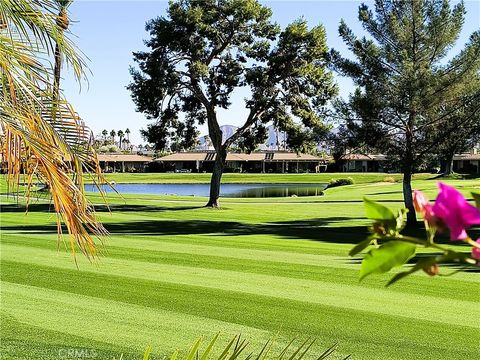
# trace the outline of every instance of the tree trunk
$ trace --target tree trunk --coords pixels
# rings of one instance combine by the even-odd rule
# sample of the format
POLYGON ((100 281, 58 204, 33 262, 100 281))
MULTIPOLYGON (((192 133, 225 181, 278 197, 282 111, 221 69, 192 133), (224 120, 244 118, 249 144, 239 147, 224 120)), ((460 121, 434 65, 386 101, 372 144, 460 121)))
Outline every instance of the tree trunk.
MULTIPOLYGON (((62 58, 62 54, 58 42, 56 44, 54 58, 54 72, 53 95, 53 100, 58 102, 59 98, 60 82, 61 76, 62 58)), ((66 8, 62 8, 59 13, 57 18, 56 23, 60 32, 62 38, 64 31, 68 29, 69 23, 68 14, 66 8)))
POLYGON ((54 62, 54 73, 53 94, 53 99, 55 102, 59 100, 59 94, 60 84, 61 74, 62 58, 60 50, 58 44, 57 44, 55 49, 54 62))
POLYGON ((412 113, 409 120, 409 127, 406 132, 406 151, 404 160, 403 177, 403 186, 404 206, 408 209, 407 218, 407 226, 412 227, 417 224, 415 211, 413 203, 413 196, 412 192, 411 181, 412 177, 414 160, 413 159, 414 155, 413 150, 413 135, 410 129, 411 129, 413 124, 414 114, 412 113))
POLYGON ((210 184, 210 195, 208 203, 207 202, 206 207, 213 207, 217 208, 220 207, 219 199, 220 195, 220 190, 221 178, 223 174, 225 164, 226 156, 226 149, 222 146, 220 150, 217 152, 213 171, 210 184))
POLYGON ((445 162, 446 160, 445 166, 445 170, 443 174, 443 175, 447 176, 452 174, 453 172, 453 160, 454 152, 450 152, 446 155, 445 162))
POLYGON ((417 224, 415 210, 413 204, 412 188, 411 184, 412 172, 410 171, 404 171, 403 178, 403 190, 404 202, 405 206, 408 210, 407 219, 407 226, 413 226, 417 224))
POLYGON ((221 179, 226 162, 227 148, 222 142, 222 132, 217 120, 215 111, 213 107, 207 108, 207 116, 209 132, 209 136, 212 142, 216 152, 215 162, 210 184, 210 197, 206 207, 219 207, 220 187, 221 179))

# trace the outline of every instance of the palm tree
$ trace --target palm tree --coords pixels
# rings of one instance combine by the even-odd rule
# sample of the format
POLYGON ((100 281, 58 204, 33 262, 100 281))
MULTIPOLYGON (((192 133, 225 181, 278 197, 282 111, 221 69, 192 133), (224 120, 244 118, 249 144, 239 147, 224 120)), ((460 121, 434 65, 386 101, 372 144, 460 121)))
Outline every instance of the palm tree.
POLYGON ((129 137, 130 131, 128 127, 125 131, 126 137, 129 142, 129 137))
POLYGON ((53 97, 54 101, 57 101, 59 93, 61 76, 62 60, 62 53, 59 42, 63 41, 65 31, 67 30, 69 25, 68 8, 74 0, 55 0, 56 3, 59 10, 56 22, 58 29, 58 34, 59 36, 56 42, 54 60, 54 74, 53 97))
POLYGON ((131 147, 130 142, 128 139, 124 139, 123 142, 125 149, 125 150, 130 151, 131 151, 131 147))
POLYGON ((113 128, 110 132, 111 140, 113 145, 115 144, 115 140, 116 132, 113 128))
POLYGON ((96 219, 93 207, 85 196, 83 184, 83 168, 96 172, 96 181, 103 182, 93 145, 91 132, 59 91, 56 101, 51 80, 54 76, 52 69, 46 66, 44 59, 53 53, 53 44, 57 45, 66 62, 73 70, 78 81, 84 75, 85 63, 70 40, 61 33, 57 24, 59 9, 52 0, 16 0, 0 2, 0 82, 0 122, 2 135, 0 145, 4 169, 7 173, 7 182, 10 189, 19 187, 20 182, 25 183, 25 196, 27 204, 35 176, 46 183, 50 192, 52 204, 57 214, 58 228, 60 232, 62 219, 70 235, 71 248, 73 253, 79 248, 88 257, 96 255, 96 243, 92 235, 101 235, 107 232, 96 219))
POLYGON ((104 145, 106 145, 107 138, 108 134, 108 132, 105 128, 102 132, 103 140, 104 141, 104 145))
POLYGON ((119 147, 121 151, 122 148, 122 142, 124 134, 125 133, 121 130, 120 129, 117 133, 117 134, 119 138, 119 147))

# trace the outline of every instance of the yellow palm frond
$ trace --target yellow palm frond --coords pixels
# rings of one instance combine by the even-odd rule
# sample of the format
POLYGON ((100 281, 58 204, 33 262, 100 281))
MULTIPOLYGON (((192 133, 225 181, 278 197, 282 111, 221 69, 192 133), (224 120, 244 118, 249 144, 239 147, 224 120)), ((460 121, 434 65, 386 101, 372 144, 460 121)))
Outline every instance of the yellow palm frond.
POLYGON ((55 2, 48 0, 3 0, 0 4, 0 103, 1 142, 0 148, 9 186, 18 186, 22 173, 25 177, 27 205, 31 190, 33 177, 36 176, 48 186, 53 204, 58 216, 59 236, 62 231, 61 223, 64 223, 70 235, 71 248, 74 255, 77 248, 89 257, 97 255, 97 248, 93 236, 105 235, 106 231, 96 218, 93 206, 85 196, 82 175, 85 170, 95 173, 97 183, 104 183, 91 142, 91 133, 67 101, 61 97, 54 97, 51 85, 52 71, 45 64, 55 45, 59 46, 78 78, 82 78, 85 65, 81 57, 77 55, 74 47, 61 31, 57 31, 55 2))

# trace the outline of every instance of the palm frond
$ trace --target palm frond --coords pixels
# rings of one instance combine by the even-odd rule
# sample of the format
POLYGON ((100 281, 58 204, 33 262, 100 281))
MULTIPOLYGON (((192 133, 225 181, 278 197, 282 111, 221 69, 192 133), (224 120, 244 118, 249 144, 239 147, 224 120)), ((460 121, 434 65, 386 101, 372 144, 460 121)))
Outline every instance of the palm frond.
POLYGON ((34 175, 47 184, 57 216, 58 232, 62 233, 62 222, 70 235, 71 250, 74 254, 78 248, 89 258, 97 254, 97 247, 93 237, 105 235, 106 231, 96 218, 94 208, 85 196, 82 176, 85 171, 94 173, 97 185, 104 183, 91 139, 91 132, 71 106, 61 95, 54 97, 51 84, 52 70, 44 64, 56 43, 61 47, 65 57, 72 66, 78 78, 82 77, 84 66, 83 58, 77 55, 74 47, 58 28, 55 20, 56 2, 49 0, 5 0, 0 3, 0 147, 3 166, 7 173, 7 181, 9 188, 18 188, 21 174, 25 176, 25 195, 28 206, 34 175))
POLYGON ((71 40, 68 33, 65 35, 62 29, 58 26, 57 21, 59 9, 59 5, 56 1, 50 0, 2 0, 0 3, 0 17, 8 26, 4 27, 3 32, 7 33, 12 39, 19 37, 31 46, 32 50, 49 55, 53 54, 57 45, 73 71, 77 79, 85 79, 86 61, 80 51, 71 40))
MULTIPOLYGON (((189 360, 197 359, 204 360, 212 359, 219 360, 233 360, 241 357, 244 360, 249 360, 254 358, 257 360, 280 360, 284 358, 289 351, 293 352, 288 356, 289 360, 301 360, 307 357, 315 341, 314 339, 307 339, 297 347, 293 347, 294 339, 279 353, 274 353, 272 350, 275 342, 274 338, 268 340, 256 355, 254 352, 247 353, 248 342, 239 335, 234 336, 221 351, 219 355, 215 356, 213 352, 214 346, 218 339, 220 334, 216 334, 210 342, 202 354, 200 354, 200 347, 202 343, 202 338, 196 339, 184 359, 189 360)), ((336 350, 338 344, 335 344, 318 356, 313 357, 317 360, 323 360, 330 357, 336 350)), ((149 360, 152 353, 152 348, 148 347, 144 354, 144 360, 149 360)), ((171 355, 170 360, 177 360, 179 352, 178 350, 171 355)), ((344 358, 348 359, 350 355, 344 358)))

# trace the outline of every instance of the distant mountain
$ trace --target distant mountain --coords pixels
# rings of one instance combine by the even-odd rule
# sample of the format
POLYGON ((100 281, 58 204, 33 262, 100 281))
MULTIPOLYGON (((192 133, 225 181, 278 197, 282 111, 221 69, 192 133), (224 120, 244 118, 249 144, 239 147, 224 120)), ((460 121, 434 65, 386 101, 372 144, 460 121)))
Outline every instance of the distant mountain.
POLYGON ((286 135, 285 133, 281 131, 277 131, 273 125, 267 127, 268 135, 267 139, 264 144, 265 148, 265 150, 283 150, 285 145, 286 135))
MULTIPOLYGON (((284 150, 285 146, 285 141, 287 137, 285 133, 280 131, 277 131, 273 125, 267 126, 268 136, 264 143, 259 145, 259 150, 284 150)), ((224 142, 234 134, 238 127, 231 125, 224 125, 219 128, 222 130, 222 142, 224 142)), ((196 149, 199 150, 214 150, 213 146, 209 140, 208 135, 204 135, 199 138, 199 144, 196 149)), ((318 144, 317 148, 319 151, 323 151, 330 152, 330 147, 327 142, 322 142, 318 144)), ((332 133, 337 133, 339 129, 337 127, 332 129, 332 133)))
MULTIPOLYGON (((283 149, 284 145, 284 141, 286 137, 284 133, 276 131, 272 125, 267 128, 268 133, 268 137, 264 144, 259 145, 260 150, 279 150, 283 149), (280 145, 277 149, 277 142, 280 145)), ((238 127, 231 125, 223 125, 219 128, 222 130, 222 142, 224 142, 234 134, 238 127)), ((214 150, 213 146, 209 140, 208 135, 204 135, 199 138, 199 145, 196 150, 214 150)))
POLYGON ((223 143, 235 133, 238 128, 238 127, 230 125, 222 125, 220 128, 222 132, 222 143, 223 143))
POLYGON ((209 137, 207 135, 199 137, 199 142, 196 148, 196 150, 213 150, 213 147, 210 141, 209 142, 209 137))
MULTIPOLYGON (((222 132, 222 143, 223 143, 234 134, 238 127, 231 125, 221 125, 220 128, 222 132)), ((199 138, 199 145, 197 146, 197 150, 214 150, 213 145, 212 145, 208 135, 204 135, 199 138)))

